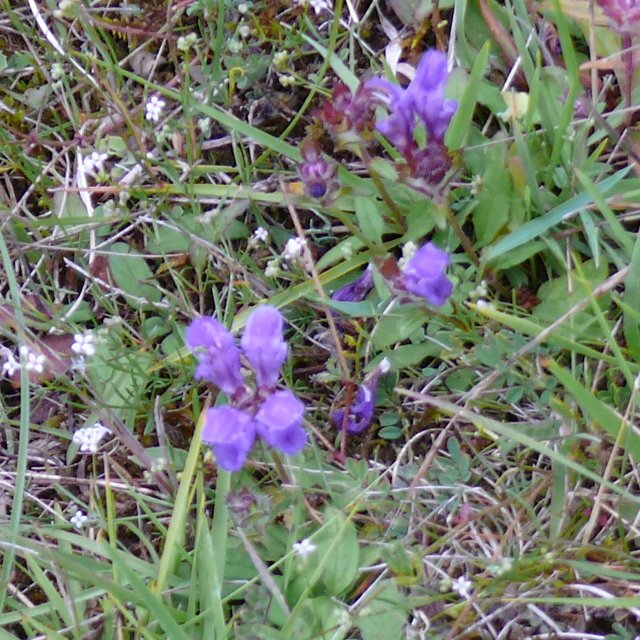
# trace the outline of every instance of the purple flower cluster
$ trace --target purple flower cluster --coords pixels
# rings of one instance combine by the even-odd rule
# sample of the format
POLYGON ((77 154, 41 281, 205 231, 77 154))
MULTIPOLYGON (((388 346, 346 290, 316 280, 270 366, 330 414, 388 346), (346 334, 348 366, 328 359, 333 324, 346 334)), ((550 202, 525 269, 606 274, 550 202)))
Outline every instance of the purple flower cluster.
POLYGON ((612 29, 618 33, 630 35, 640 35, 640 0, 598 0, 598 3, 610 21, 612 29))
POLYGON ((281 368, 288 355, 288 347, 283 338, 283 317, 275 307, 261 305, 249 318, 238 348, 234 336, 214 317, 198 318, 186 330, 186 342, 199 360, 195 376, 215 385, 231 397, 231 405, 208 409, 202 440, 213 446, 219 465, 229 471, 237 471, 242 468, 258 436, 270 445, 289 455, 299 453, 306 445, 307 435, 302 424, 305 407, 290 389, 276 390, 281 368), (248 384, 242 371, 242 354, 255 374, 255 388, 248 384))
POLYGON ((414 132, 417 121, 423 123, 427 130, 430 142, 443 142, 446 131, 457 108, 457 101, 445 99, 445 90, 448 79, 447 62, 444 54, 436 50, 430 50, 425 53, 418 66, 414 80, 405 89, 382 78, 374 78, 366 83, 368 89, 384 94, 391 116, 378 122, 377 127, 400 151, 405 152, 411 149, 414 144, 414 132))
POLYGON ((335 161, 329 161, 325 159, 318 143, 311 138, 307 138, 303 143, 301 153, 303 158, 303 162, 299 167, 299 172, 306 191, 309 196, 320 199, 335 190, 338 186, 338 182, 336 178, 337 164, 335 161))
MULTIPOLYGON (((451 261, 449 254, 432 243, 427 241, 413 256, 401 272, 396 266, 396 272, 391 278, 396 289, 408 292, 425 299, 430 303, 436 306, 443 306, 452 293, 453 285, 446 275, 446 269, 451 261)), ((361 302, 367 295, 374 285, 371 265, 361 276, 352 282, 338 290, 331 296, 333 300, 344 302, 361 302)))

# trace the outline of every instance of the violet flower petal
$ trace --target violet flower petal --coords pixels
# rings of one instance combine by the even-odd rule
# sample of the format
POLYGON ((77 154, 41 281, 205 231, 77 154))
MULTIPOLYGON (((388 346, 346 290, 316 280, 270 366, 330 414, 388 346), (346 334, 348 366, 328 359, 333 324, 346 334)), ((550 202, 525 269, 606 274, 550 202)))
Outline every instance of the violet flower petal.
POLYGON ((289 455, 293 455, 300 452, 304 447, 307 441, 307 434, 302 425, 302 418, 305 408, 303 403, 289 390, 282 390, 274 393, 263 403, 256 415, 256 428, 260 436, 270 445, 289 455))
POLYGON ((215 407, 208 410, 205 424, 202 435, 202 441, 213 446, 219 466, 228 471, 237 471, 242 468, 248 455, 252 448, 256 438, 256 426, 252 417, 245 412, 230 406, 215 407))
POLYGON ((365 298, 374 285, 373 271, 370 264, 365 271, 360 276, 350 283, 335 291, 331 296, 332 300, 342 302, 360 302, 365 298))
MULTIPOLYGON (((360 386, 356 395, 355 401, 352 405, 347 420, 347 431, 351 433, 360 433, 369 427, 373 420, 376 403, 377 381, 376 379, 373 384, 369 385, 364 383, 360 386)), ((333 421, 335 426, 341 430, 343 425, 345 410, 342 409, 337 411, 333 415, 333 421)))
POLYGON ((281 367, 287 356, 288 348, 282 336, 283 326, 283 318, 280 312, 274 307, 265 305, 257 308, 249 318, 241 340, 241 345, 244 353, 255 372, 258 384, 270 387, 275 386, 279 376, 281 367))
POLYGON ((416 252, 403 270, 403 282, 406 289, 415 295, 425 298, 431 303, 437 306, 442 306, 451 294, 453 289, 453 284, 446 278, 445 271, 451 260, 447 252, 441 249, 429 241, 416 252))
POLYGON ((240 359, 240 352, 231 333, 217 320, 211 317, 196 318, 186 330, 186 343, 195 354, 199 362, 195 375, 196 379, 204 379, 214 384, 227 394, 232 394, 245 383, 242 375, 240 359))

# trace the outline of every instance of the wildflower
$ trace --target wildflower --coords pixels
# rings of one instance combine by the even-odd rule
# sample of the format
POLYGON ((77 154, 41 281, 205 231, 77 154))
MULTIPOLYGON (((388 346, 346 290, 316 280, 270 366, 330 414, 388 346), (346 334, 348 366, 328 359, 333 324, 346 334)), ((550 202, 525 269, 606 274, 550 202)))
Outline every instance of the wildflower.
POLYGON ((273 258, 267 262, 265 270, 265 277, 270 278, 275 278, 279 276, 281 272, 280 263, 280 258, 273 258))
POLYGON ((5 347, 1 347, 2 353, 5 359, 5 360, 2 366, 2 374, 12 378, 16 372, 20 369, 20 364, 16 358, 11 350, 5 347))
MULTIPOLYGON (((348 408, 349 412, 347 417, 346 430, 351 433, 360 433, 369 427, 372 423, 375 411, 377 387, 380 377, 390 369, 390 362, 385 358, 380 363, 369 375, 358 389, 355 400, 352 405, 348 408)), ((333 416, 334 425, 339 429, 343 428, 346 410, 342 409, 335 412, 333 416)))
POLYGON ((342 302, 360 302, 365 298, 374 285, 373 271, 370 264, 365 271, 360 276, 350 283, 335 291, 331 296, 332 300, 342 302))
POLYGON ((74 334, 74 342, 71 346, 72 351, 78 355, 85 356, 92 356, 96 353, 95 337, 91 330, 82 334, 74 334))
POLYGON ((202 436, 203 441, 212 445, 216 454, 217 460, 221 467, 229 471, 239 471, 243 466, 247 457, 253 446, 256 438, 256 426, 252 417, 244 411, 230 406, 224 406, 208 410, 205 425, 202 436))
POLYGON ((191 349, 196 351, 200 362, 195 376, 209 380, 231 395, 231 405, 208 409, 202 440, 213 446, 219 465, 229 471, 237 471, 242 468, 258 436, 270 445, 290 455, 300 452, 306 444, 307 436, 302 424, 304 405, 290 390, 275 391, 281 368, 288 354, 288 346, 283 337, 283 317, 276 308, 266 305, 255 310, 249 318, 240 342, 243 354, 255 373, 256 386, 253 390, 245 382, 240 365, 240 352, 231 334, 214 318, 195 319, 187 330, 186 339, 191 349))
POLYGON ((327 0, 295 0, 295 4, 299 6, 310 6, 314 11, 317 16, 323 11, 331 11, 331 3, 327 0))
POLYGON ((186 341, 191 350, 195 352, 199 362, 195 377, 199 379, 204 379, 214 384, 226 393, 232 394, 243 386, 244 382, 241 370, 240 357, 240 352, 230 332, 218 321, 214 318, 200 318, 193 321, 186 331, 186 341))
POLYGON ((97 453, 101 441, 106 435, 111 433, 110 429, 99 423, 96 423, 91 426, 79 429, 73 434, 72 441, 79 446, 79 451, 93 454, 97 453))
POLYGON ((282 336, 283 322, 282 316, 276 308, 269 306, 262 306, 255 310, 248 320, 241 341, 241 345, 243 352, 256 374, 257 384, 272 387, 277 383, 281 367, 287 357, 288 347, 282 336))
POLYGON ((348 146, 354 142, 363 143, 363 138, 370 139, 375 123, 374 111, 375 103, 372 99, 372 91, 365 83, 361 83, 354 94, 344 83, 337 82, 334 86, 331 98, 324 100, 320 109, 315 115, 334 136, 339 145, 348 146))
POLYGON ((156 123, 159 121, 163 110, 166 105, 165 101, 161 99, 157 96, 153 95, 150 99, 145 106, 145 113, 146 120, 156 123))
POLYGON ((25 369, 29 372, 33 371, 40 374, 44 372, 45 357, 43 354, 34 352, 27 347, 29 346, 23 345, 19 347, 19 352, 24 362, 25 369))
POLYGON ((445 274, 446 267, 451 263, 450 255, 429 241, 419 249, 403 269, 402 285, 410 292, 418 296, 425 298, 431 303, 437 306, 442 306, 451 294, 453 287, 452 283, 448 280, 445 274))
POLYGON ((241 39, 246 39, 250 36, 252 31, 250 26, 246 24, 242 24, 238 29, 238 33, 241 39))
POLYGON ((267 443, 289 455, 294 455, 303 449, 307 440, 307 435, 302 425, 302 418, 304 411, 304 405, 289 389, 276 392, 265 401, 256 415, 256 427, 259 434, 267 443))
POLYGON ((333 161, 329 162, 323 156, 319 146, 314 140, 307 138, 302 146, 302 152, 303 162, 299 167, 300 176, 305 186, 307 194, 315 198, 321 198, 331 191, 336 189, 338 185, 336 180, 337 164, 333 161))
POLYGON ((51 77, 54 82, 61 80, 64 76, 64 66, 60 63, 57 62, 52 64, 50 71, 51 77))
POLYGON ((268 230, 262 227, 258 227, 254 232, 249 240, 249 246, 256 247, 260 244, 266 244, 269 239, 269 234, 268 230))
POLYGON ((279 51, 274 54, 273 59, 273 64, 276 69, 280 69, 284 68, 289 56, 289 52, 286 50, 282 50, 284 51, 279 51))
POLYGON ((452 583, 451 590, 459 594, 461 598, 468 599, 472 596, 470 590, 473 584, 470 580, 467 580, 464 576, 460 576, 452 583))
POLYGON ((299 262, 303 258, 306 248, 306 240, 297 237, 293 237, 288 240, 282 253, 282 257, 287 261, 291 263, 299 262))
POLYGON ((451 119, 457 108, 457 101, 445 99, 445 89, 448 79, 446 55, 436 50, 430 50, 425 53, 418 66, 414 79, 405 90, 385 79, 377 78, 367 81, 367 88, 382 95, 391 113, 389 117, 378 122, 377 127, 399 150, 404 151, 414 144, 413 135, 417 119, 426 126, 430 142, 442 142, 451 119))
POLYGON ((612 30, 622 34, 631 35, 640 33, 640 0, 598 0, 598 3, 607 17, 609 18, 612 30))
POLYGON ((88 519, 88 517, 82 510, 78 509, 75 513, 70 519, 69 521, 76 529, 81 530, 88 519))
POLYGON ((238 12, 242 15, 246 14, 248 12, 249 8, 247 4, 243 2, 244 3, 240 3, 237 7, 238 12))
POLYGON ((192 32, 184 36, 180 36, 177 41, 176 45, 178 50, 185 52, 189 51, 195 44, 197 40, 197 34, 192 32))
POLYGON ((95 151, 88 155, 83 158, 83 167, 86 172, 95 175, 103 172, 104 168, 104 163, 108 158, 108 154, 95 151))
POLYGON ((311 542, 308 538, 306 538, 299 542, 294 543, 292 546, 292 550, 294 554, 300 558, 305 563, 311 555, 317 550, 317 546, 311 542))
POLYGON ((278 77, 279 82, 284 88, 289 87, 295 84, 295 78, 293 75, 289 74, 279 74, 278 77))

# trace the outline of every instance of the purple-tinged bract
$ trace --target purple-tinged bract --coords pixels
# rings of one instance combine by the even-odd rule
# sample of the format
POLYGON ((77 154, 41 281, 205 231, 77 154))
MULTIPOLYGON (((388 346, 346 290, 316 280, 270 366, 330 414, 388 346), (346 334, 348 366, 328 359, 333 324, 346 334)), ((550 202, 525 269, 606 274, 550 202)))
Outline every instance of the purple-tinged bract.
POLYGON ((270 387, 274 387, 280 375, 280 369, 287 356, 288 348, 283 338, 283 317, 275 307, 269 306, 261 306, 256 309, 249 318, 241 340, 241 344, 244 354, 254 370, 258 384, 270 387))
POLYGON ((446 268, 450 263, 451 259, 447 252, 441 249, 429 241, 419 249, 407 264, 403 271, 403 283, 407 291, 424 298, 436 306, 442 306, 451 294, 453 287, 452 283, 448 280, 445 274, 446 268))
POLYGON ((195 378, 204 379, 214 384, 227 394, 232 394, 244 384, 241 368, 240 357, 240 352, 231 333, 217 319, 205 317, 194 320, 186 331, 186 342, 198 359, 199 363, 195 374, 195 378))
POLYGON ((252 448, 256 438, 256 426, 252 417, 244 411, 230 406, 208 409, 204 430, 202 434, 202 441, 213 446, 219 466, 228 471, 237 471, 242 468, 248 455, 252 448))
POLYGON ((297 454, 303 449, 307 441, 307 435, 302 424, 302 419, 305 408, 303 404, 289 389, 278 391, 266 399, 255 416, 257 432, 270 445, 289 455, 297 454))

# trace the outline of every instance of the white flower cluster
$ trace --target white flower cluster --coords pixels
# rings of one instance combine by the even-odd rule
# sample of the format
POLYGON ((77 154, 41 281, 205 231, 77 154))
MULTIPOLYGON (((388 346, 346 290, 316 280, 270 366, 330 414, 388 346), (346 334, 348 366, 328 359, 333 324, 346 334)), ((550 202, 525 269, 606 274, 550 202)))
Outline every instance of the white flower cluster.
POLYGON ((111 433, 110 429, 98 423, 96 423, 89 427, 84 427, 78 430, 74 433, 72 438, 73 442, 79 445, 80 452, 85 452, 95 454, 98 450, 100 442, 107 434, 111 433))
POLYGON ((269 237, 269 233, 266 229, 262 227, 258 227, 254 232, 250 238, 248 243, 251 248, 255 248, 261 244, 267 244, 269 237))
POLYGON ((86 172, 94 176, 104 171, 104 163, 108 158, 108 154, 94 151, 83 158, 83 167, 86 172))
MULTIPOLYGON (((41 353, 31 350, 27 345, 20 345, 19 350, 20 358, 27 372, 34 372, 39 374, 43 374, 46 361, 46 357, 41 353)), ((0 350, 4 358, 4 362, 2 366, 2 374, 11 378, 21 367, 21 363, 8 348, 2 347, 0 350)))
POLYGON ((81 530, 88 519, 88 517, 82 510, 78 509, 72 517, 71 517, 69 521, 76 529, 81 530))
POLYGON ((74 341, 71 348, 74 353, 80 356, 92 356, 96 353, 95 338, 94 334, 90 331, 82 333, 74 334, 74 341))
POLYGON ((282 253, 282 257, 288 262, 293 263, 301 261, 304 257, 307 245, 306 246, 306 241, 297 237, 293 237, 288 240, 282 253))
POLYGON ((146 120, 156 123, 159 121, 163 110, 166 105, 165 101, 161 99, 158 96, 154 95, 150 99, 145 106, 146 120))

